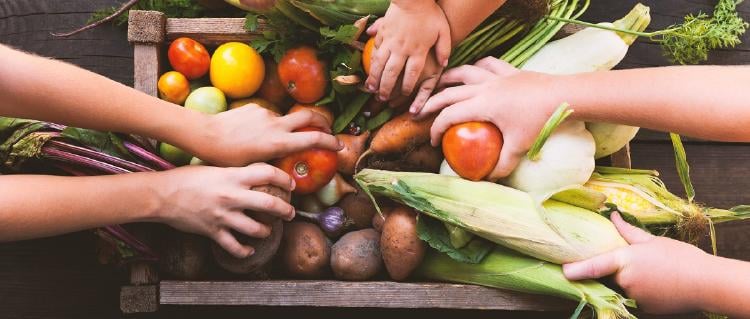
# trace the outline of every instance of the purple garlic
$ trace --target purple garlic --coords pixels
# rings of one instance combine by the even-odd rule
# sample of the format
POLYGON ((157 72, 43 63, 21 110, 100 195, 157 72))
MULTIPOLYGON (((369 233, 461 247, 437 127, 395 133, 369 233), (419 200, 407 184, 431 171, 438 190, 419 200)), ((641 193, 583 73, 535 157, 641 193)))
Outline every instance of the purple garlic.
POLYGON ((319 225, 324 232, 331 234, 337 233, 350 224, 342 208, 338 207, 330 207, 319 213, 311 213, 298 210, 296 213, 301 216, 314 221, 319 225))

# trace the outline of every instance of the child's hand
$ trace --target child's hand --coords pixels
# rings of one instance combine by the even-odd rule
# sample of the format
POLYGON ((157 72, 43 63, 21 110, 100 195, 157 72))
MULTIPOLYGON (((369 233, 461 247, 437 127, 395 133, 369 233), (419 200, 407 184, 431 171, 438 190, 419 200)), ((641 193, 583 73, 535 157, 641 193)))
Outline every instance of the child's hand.
POLYGON ((336 138, 330 134, 330 128, 326 119, 321 115, 311 111, 300 111, 285 116, 281 116, 258 106, 248 105, 243 107, 214 115, 204 118, 202 129, 196 132, 197 136, 186 142, 188 152, 209 163, 221 166, 242 166, 250 163, 261 162, 281 157, 294 152, 310 148, 320 148, 337 151, 343 148, 336 138), (314 127, 323 128, 322 132, 311 131, 305 132, 293 132, 304 127, 314 127))
POLYGON ((250 190, 252 186, 273 185, 288 191, 294 188, 292 179, 285 173, 279 169, 266 164, 253 164, 245 167, 225 168, 202 166, 189 166, 154 174, 157 197, 157 220, 183 231, 199 234, 212 239, 231 254, 240 258, 252 255, 254 248, 240 244, 231 232, 235 231, 251 237, 264 238, 270 235, 271 231, 270 227, 258 222, 244 214, 244 210, 267 213, 289 221, 295 216, 294 207, 279 198, 265 193, 250 190))
POLYGON ((566 277, 571 280, 593 279, 614 274, 614 279, 625 291, 628 297, 636 300, 638 308, 650 313, 660 314, 698 311, 701 299, 704 292, 701 288, 701 278, 705 277, 702 272, 721 271, 707 267, 708 254, 696 247, 676 240, 652 235, 625 222, 618 213, 614 213, 611 217, 619 232, 631 245, 584 261, 564 265, 563 270, 566 277))
POLYGON ((472 65, 466 65, 449 70, 442 75, 438 87, 455 86, 447 88, 431 97, 422 109, 416 110, 415 118, 419 119, 435 112, 440 112, 431 129, 431 140, 433 145, 439 145, 444 132, 453 125, 471 121, 486 121, 494 124, 502 131, 504 143, 498 163, 495 169, 489 176, 490 181, 507 176, 515 167, 531 146, 549 117, 564 100, 558 99, 548 84, 550 76, 537 73, 521 71, 500 60, 491 57, 483 59, 472 65))
POLYGON ((451 49, 451 42, 450 29, 443 11, 434 0, 407 0, 399 1, 393 0, 384 17, 380 19, 368 30, 368 34, 376 36, 375 48, 373 53, 369 77, 366 82, 366 88, 373 92, 377 92, 380 100, 389 100, 394 94, 393 90, 403 72, 403 76, 399 94, 410 97, 423 70, 428 53, 433 46, 439 62, 443 66, 447 65, 451 49))

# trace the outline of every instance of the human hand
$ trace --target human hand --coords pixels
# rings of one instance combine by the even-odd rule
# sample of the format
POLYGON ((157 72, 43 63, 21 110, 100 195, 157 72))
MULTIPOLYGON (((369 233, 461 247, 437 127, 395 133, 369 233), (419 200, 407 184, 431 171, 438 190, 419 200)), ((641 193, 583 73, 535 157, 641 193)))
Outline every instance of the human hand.
POLYGON ((533 72, 521 71, 496 58, 487 57, 472 65, 465 65, 446 71, 441 77, 438 88, 448 87, 428 99, 423 108, 412 110, 416 119, 421 119, 432 113, 440 112, 431 128, 431 141, 434 146, 439 145, 445 131, 454 125, 471 121, 480 121, 491 122, 499 128, 503 135, 504 142, 498 163, 488 179, 494 180, 504 177, 511 173, 534 142, 542 128, 556 108, 563 102, 555 93, 551 76, 533 72))
POLYGON ((433 47, 440 65, 447 65, 451 49, 451 42, 450 29, 443 11, 434 0, 408 0, 406 1, 392 1, 384 17, 375 22, 367 31, 370 36, 375 36, 375 47, 372 57, 369 77, 365 84, 367 89, 378 94, 379 99, 385 101, 399 95, 411 96, 425 67, 427 57, 433 47), (400 79, 400 90, 393 91, 400 79))
POLYGON ((279 169, 267 164, 253 164, 245 167, 224 168, 203 166, 189 166, 154 174, 158 202, 156 221, 165 223, 177 229, 209 237, 230 253, 239 258, 246 257, 254 253, 254 248, 240 244, 232 234, 232 230, 254 238, 265 238, 271 234, 271 228, 247 216, 244 212, 246 210, 273 215, 288 221, 294 217, 295 211, 291 205, 278 197, 250 189, 255 186, 272 185, 290 192, 295 186, 293 180, 285 173, 279 169))
POLYGON ((187 135, 184 149, 204 161, 221 166, 243 166, 251 163, 262 162, 282 157, 295 152, 310 148, 318 148, 337 151, 343 147, 335 137, 331 135, 330 126, 325 117, 314 112, 306 110, 282 116, 255 105, 248 105, 243 107, 214 115, 204 116, 199 130, 187 135), (314 131, 294 132, 304 127, 313 127, 322 128, 322 132, 314 131))
POLYGON ((563 265, 564 274, 570 280, 593 279, 612 275, 619 286, 623 288, 627 296, 636 300, 638 308, 650 313, 658 314, 681 313, 701 310, 699 305, 704 291, 700 288, 702 273, 714 271, 706 265, 710 256, 695 246, 672 239, 652 235, 625 222, 618 213, 613 213, 611 219, 622 236, 631 245, 592 258, 584 261, 563 265))

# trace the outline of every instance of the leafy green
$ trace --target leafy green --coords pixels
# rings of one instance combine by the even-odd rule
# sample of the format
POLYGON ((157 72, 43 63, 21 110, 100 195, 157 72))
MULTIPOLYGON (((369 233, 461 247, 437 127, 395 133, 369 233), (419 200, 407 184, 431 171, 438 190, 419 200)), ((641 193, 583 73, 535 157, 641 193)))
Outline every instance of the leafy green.
POLYGON ((346 103, 346 106, 343 111, 336 119, 333 126, 333 131, 335 135, 343 131, 352 120, 354 120, 371 96, 371 94, 365 93, 361 93, 355 97, 348 103, 346 103))
POLYGON ((3 117, 0 117, 0 136, 3 142, 0 146, 0 162, 4 165, 11 168, 15 168, 22 164, 26 159, 37 157, 44 143, 53 136, 50 134, 35 134, 46 127, 46 123, 38 121, 3 117))
POLYGON ((686 16, 682 24, 670 26, 667 30, 674 30, 662 35, 658 41, 662 43, 665 55, 674 62, 681 64, 695 64, 707 60, 709 51, 719 48, 726 48, 733 47, 741 43, 741 37, 748 27, 748 23, 739 15, 735 6, 743 0, 719 0, 715 8, 712 16, 702 13, 686 16))
POLYGON ((61 135, 89 147, 93 149, 107 154, 125 159, 131 159, 132 157, 123 144, 122 139, 113 133, 109 132, 103 132, 86 129, 71 127, 67 127, 62 131, 61 135))
POLYGON ((366 122, 365 129, 371 131, 376 129, 383 125, 391 119, 393 115, 393 108, 386 108, 377 115, 371 118, 366 122))
POLYGON ((251 12, 247 14, 246 14, 245 18, 244 25, 243 24, 244 29, 250 32, 254 32, 257 31, 259 24, 259 17, 257 13, 253 13, 251 12))
POLYGON ((495 244, 476 236, 467 244, 461 248, 455 248, 451 243, 449 233, 441 221, 428 217, 421 213, 418 218, 417 228, 417 232, 420 239, 426 242, 433 248, 441 252, 445 253, 453 259, 460 262, 477 264, 481 262, 487 254, 491 252, 495 246, 495 244))

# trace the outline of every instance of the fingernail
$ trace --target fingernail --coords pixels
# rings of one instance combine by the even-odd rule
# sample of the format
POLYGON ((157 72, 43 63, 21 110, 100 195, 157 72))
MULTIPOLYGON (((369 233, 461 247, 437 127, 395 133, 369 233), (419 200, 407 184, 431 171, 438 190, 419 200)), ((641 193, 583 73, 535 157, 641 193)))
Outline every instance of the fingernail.
POLYGON ((294 218, 296 214, 296 211, 294 207, 293 206, 290 212, 289 217, 288 216, 287 221, 292 221, 294 218))
POLYGON ((244 256, 247 257, 251 256, 255 253, 255 249, 252 247, 248 247, 248 250, 246 255, 244 256))
POLYGON ((293 178, 291 181, 291 190, 293 191, 296 187, 296 182, 293 178))
POLYGON ((373 84, 368 84, 367 86, 367 90, 371 93, 374 93, 375 92, 375 88, 373 84))
POLYGON ((441 66, 443 67, 447 67, 449 61, 446 59, 445 59, 441 62, 441 66))
POLYGON ((382 101, 386 101, 388 97, 383 94, 382 94, 378 96, 379 100, 382 101))

